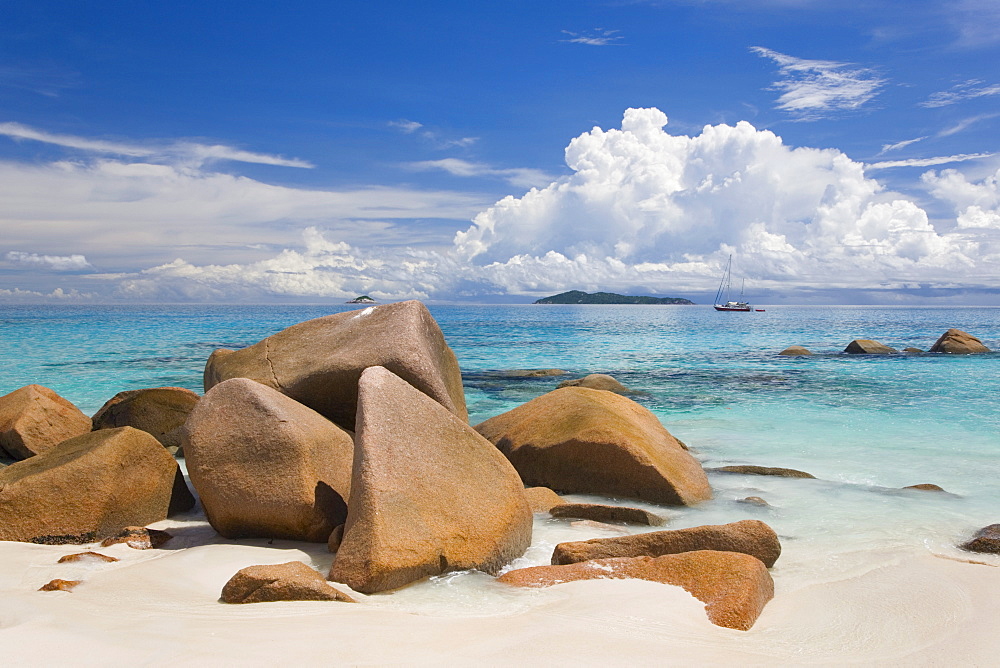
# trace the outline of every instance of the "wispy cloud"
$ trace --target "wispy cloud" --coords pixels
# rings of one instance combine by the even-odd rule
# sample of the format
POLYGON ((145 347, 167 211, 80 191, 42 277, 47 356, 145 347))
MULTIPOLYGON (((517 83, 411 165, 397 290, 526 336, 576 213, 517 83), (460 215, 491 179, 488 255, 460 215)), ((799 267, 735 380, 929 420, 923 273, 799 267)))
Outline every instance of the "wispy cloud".
POLYGON ((939 132, 937 136, 944 137, 953 135, 963 131, 974 124, 982 121, 998 117, 1000 113, 991 113, 989 114, 983 114, 961 120, 954 125, 939 132))
POLYGON ((4 259, 12 264, 34 267, 40 267, 55 271, 80 271, 93 268, 84 255, 77 254, 66 256, 44 255, 20 251, 11 251, 5 254, 4 259))
POLYGON ((975 48, 995 45, 1000 39, 1000 5, 994 0, 960 0, 954 3, 949 3, 949 17, 959 34, 958 47, 975 48))
POLYGON ((956 155, 926 158, 919 158, 891 161, 887 161, 865 164, 865 169, 869 170, 899 167, 925 167, 980 159, 992 157, 999 154, 993 153, 979 153, 975 154, 960 154, 956 155))
POLYGON ((593 30, 581 33, 578 33, 566 30, 560 31, 569 37, 559 41, 563 42, 581 44, 592 46, 604 46, 620 44, 624 36, 620 34, 621 30, 610 30, 602 28, 597 28, 593 30))
POLYGON ((409 169, 420 171, 440 170, 461 177, 470 177, 489 176, 502 178, 511 184, 518 187, 529 187, 547 185, 552 182, 554 177, 541 170, 530 168, 495 168, 482 163, 478 163, 452 158, 414 162, 404 165, 409 169))
POLYGON ((972 79, 958 84, 947 90, 934 93, 925 101, 919 104, 923 107, 930 108, 943 107, 967 100, 989 96, 1000 95, 1000 84, 986 84, 982 80, 972 79))
POLYGON ((927 136, 923 136, 890 144, 884 144, 879 154, 880 155, 893 151, 899 150, 928 138, 927 136))
POLYGON ((423 124, 415 121, 405 119, 401 119, 397 121, 390 121, 387 125, 398 129, 407 134, 413 133, 423 127, 423 124))
POLYGON ((53 98, 58 97, 63 90, 74 88, 79 85, 79 76, 74 72, 51 67, 39 66, 14 66, 6 65, 0 67, 0 88, 4 88, 29 91, 36 94, 53 98))
POLYGON ((758 46, 749 49, 760 56, 773 60, 779 67, 780 78, 770 88, 781 92, 777 107, 791 114, 799 120, 816 120, 837 112, 855 110, 874 98, 887 81, 874 70, 848 63, 834 61, 801 59, 758 46))
POLYGON ((415 134, 427 141, 436 149, 466 148, 476 143, 480 139, 476 137, 463 137, 453 138, 438 130, 428 128, 422 123, 405 119, 390 121, 388 125, 397 129, 406 134, 415 134))
POLYGON ((0 123, 0 134, 16 140, 36 141, 87 152, 175 162, 193 162, 199 165, 212 161, 225 160, 279 166, 306 168, 314 167, 311 163, 301 160, 251 152, 229 146, 204 144, 187 141, 177 141, 157 146, 117 142, 46 132, 15 122, 0 123))

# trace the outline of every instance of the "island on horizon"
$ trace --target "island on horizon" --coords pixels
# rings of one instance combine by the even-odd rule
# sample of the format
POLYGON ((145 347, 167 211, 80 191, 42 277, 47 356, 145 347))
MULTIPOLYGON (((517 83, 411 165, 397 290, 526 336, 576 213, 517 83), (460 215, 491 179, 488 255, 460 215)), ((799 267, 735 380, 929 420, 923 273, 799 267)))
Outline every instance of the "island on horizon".
POLYGON ((533 304, 649 304, 692 305, 695 303, 687 299, 672 297, 628 296, 605 292, 588 293, 577 290, 573 290, 537 300, 533 304))

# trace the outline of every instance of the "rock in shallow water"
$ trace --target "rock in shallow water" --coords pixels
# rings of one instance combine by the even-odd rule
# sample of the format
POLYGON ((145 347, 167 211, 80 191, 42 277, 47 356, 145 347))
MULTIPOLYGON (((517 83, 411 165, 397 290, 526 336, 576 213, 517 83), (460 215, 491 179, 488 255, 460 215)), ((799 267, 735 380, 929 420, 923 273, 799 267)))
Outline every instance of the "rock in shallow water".
POLYGON ((971 540, 961 545, 960 548, 969 551, 994 554, 1000 554, 1000 524, 992 524, 981 529, 975 534, 971 540))
POLYGON ((632 498, 671 505, 690 505, 711 498, 711 489, 702 467, 663 426, 649 410, 629 399, 613 393, 579 387, 568 387, 547 393, 512 410, 480 423, 475 428, 498 447, 509 459, 527 485, 546 486, 563 493, 591 493, 632 498))
POLYGON ((897 350, 874 340, 856 339, 849 343, 843 352, 851 354, 888 354, 898 352, 897 350))
POLYGON ((943 333, 931 348, 929 352, 936 353, 963 354, 970 354, 990 352, 990 349, 983 344, 980 339, 968 333, 956 328, 952 328, 943 333))
POLYGON ((331 315, 294 325, 249 347, 234 351, 221 348, 212 354, 205 368, 204 383, 206 391, 225 380, 238 377, 250 378, 279 391, 309 407, 349 430, 353 430, 357 407, 357 384, 363 370, 372 366, 384 366, 464 420, 467 416, 462 380, 457 360, 437 324, 424 305, 417 301, 405 301, 331 315))
POLYGON ((799 470, 777 467, 768 467, 753 465, 731 465, 727 466, 705 469, 713 472, 782 477, 810 479, 815 479, 814 475, 799 470))
POLYGON ((793 345, 781 351, 778 355, 791 356, 806 356, 814 354, 803 346, 793 345))
POLYGON ((635 578, 680 586, 706 604, 708 619, 715 625, 741 630, 750 629, 774 593, 773 580, 762 562, 749 555, 732 552, 700 550, 654 557, 631 557, 599 559, 566 565, 541 566, 514 570, 503 575, 498 580, 507 584, 526 587, 544 587, 578 580, 635 578))
POLYGON ((454 570, 478 569, 492 574, 525 551, 530 544, 533 517, 516 471, 494 446, 446 409, 385 368, 372 366, 363 373, 358 388, 358 414, 354 472, 346 526, 329 577, 365 594, 397 588, 424 577, 454 570))
POLYGON ((23 460, 46 451, 63 441, 91 431, 91 419, 80 411, 76 406, 47 387, 32 384, 18 389, 0 398, 0 450, 5 450, 14 460, 23 460))
POLYGON ((659 526, 665 524, 666 520, 662 517, 642 509, 629 507, 598 504, 584 504, 566 503, 554 507, 549 511, 553 517, 560 518, 586 519, 601 522, 618 522, 652 526, 659 526))
POLYGON ((552 564, 557 565, 567 564, 602 558, 647 556, 652 557, 699 550, 712 550, 744 553, 757 558, 770 569, 781 554, 781 547, 776 533, 766 524, 757 520, 742 520, 737 522, 721 525, 708 525, 676 530, 659 531, 619 537, 560 543, 553 551, 552 564))

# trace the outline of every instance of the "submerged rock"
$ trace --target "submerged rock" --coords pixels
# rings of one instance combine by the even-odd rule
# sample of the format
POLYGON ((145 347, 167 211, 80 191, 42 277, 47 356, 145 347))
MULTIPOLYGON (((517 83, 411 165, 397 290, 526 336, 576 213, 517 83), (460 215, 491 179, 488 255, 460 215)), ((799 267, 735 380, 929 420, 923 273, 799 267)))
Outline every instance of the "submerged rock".
POLYGON ((588 504, 566 503, 554 507, 549 511, 553 517, 560 518, 586 519, 604 523, 611 522, 618 522, 652 526, 659 526, 665 524, 666 520, 660 516, 645 510, 637 508, 598 504, 588 504))
POLYGON ((924 483, 920 484, 912 485, 902 488, 905 489, 912 489, 916 490, 925 491, 941 492, 948 493, 943 488, 935 484, 929 483, 924 483))
POLYGON ((0 540, 6 540, 52 544, 91 542, 112 534, 127 526, 144 525, 163 520, 177 508, 177 501, 172 503, 180 471, 176 462, 155 438, 145 432, 129 427, 91 432, 67 440, 40 454, 0 470, 0 540))
POLYGON ((995 554, 1000 554, 1000 524, 992 524, 981 529, 974 535, 972 539, 960 546, 960 548, 968 551, 995 554))
POLYGON ((238 604, 283 601, 329 601, 356 602, 352 597, 330 585, 322 575, 301 561, 293 561, 275 565, 257 565, 244 568, 239 571, 227 582, 222 591, 221 601, 225 603, 238 604))
POLYGON ((357 385, 364 368, 382 365, 465 421, 467 416, 462 380, 457 360, 437 324, 424 305, 417 301, 406 301, 335 314, 297 324, 242 350, 217 349, 207 362, 203 379, 206 392, 224 380, 240 377, 249 378, 277 390, 314 410, 347 429, 353 430, 357 408, 357 385))
POLYGON ((494 574, 530 546, 533 519, 520 478, 509 462, 486 440, 463 421, 384 367, 370 367, 362 374, 358 390, 358 425, 351 495, 344 534, 328 579, 348 584, 354 590, 369 593, 397 588, 422 578, 454 570, 477 569, 494 574))
POLYGON ((354 444, 350 434, 312 409, 267 386, 245 378, 233 378, 214 386, 198 403, 186 424, 184 448, 190 478, 199 495, 210 524, 222 535, 229 538, 257 537, 326 542, 333 528, 345 522, 350 494, 354 444))
POLYGON ((990 349, 983 344, 980 339, 968 333, 956 328, 950 328, 934 343, 929 352, 936 353, 965 354, 969 354, 990 352, 990 349))
POLYGON ((47 387, 33 384, 18 389, 0 397, 0 450, 6 451, 14 460, 23 460, 44 452, 65 440, 91 431, 91 419, 70 402, 47 387))
POLYGON ((898 352, 897 350, 874 340, 856 339, 849 343, 843 352, 851 354, 888 354, 898 352))
POLYGON ((766 500, 760 497, 756 496, 749 496, 742 499, 737 500, 737 504, 738 503, 757 506, 762 507, 769 507, 770 505, 766 500))
POLYGON ((925 352, 922 349, 914 347, 906 347, 903 351, 904 353, 917 354, 921 354, 925 352))
POLYGON ((499 375, 512 378, 528 378, 549 377, 566 375, 568 373, 561 369, 552 368, 548 369, 517 369, 504 371, 499 375))
POLYGON ((791 356, 803 356, 812 355, 813 353, 804 347, 796 345, 793 345, 781 351, 778 355, 791 356))
POLYGON ((619 394, 624 394, 628 392, 628 389, 613 377, 606 374, 591 374, 580 379, 563 381, 558 384, 557 388, 570 387, 583 387, 598 390, 610 391, 619 394))
POLYGON ((810 479, 815 479, 815 476, 806 472, 793 469, 777 467, 768 467, 753 465, 731 465, 727 466, 705 469, 714 472, 783 477, 810 479))
POLYGON ((633 498, 671 505, 689 505, 711 498, 711 490, 702 467, 663 426, 650 411, 633 401, 613 393, 578 387, 569 387, 552 391, 516 408, 477 425, 476 429, 497 446, 512 463, 526 484, 544 486, 566 493, 592 493, 633 498))
POLYGON ((524 587, 544 587, 577 580, 634 578, 680 586, 704 603, 709 620, 719 626, 741 630, 750 629, 774 593, 773 580, 762 562, 751 556, 734 552, 700 550, 654 557, 605 558, 566 565, 540 566, 510 571, 499 578, 499 582, 524 587))
POLYGON ((781 547, 776 533, 766 524, 757 520, 742 520, 737 522, 721 525, 707 525, 683 529, 652 532, 619 537, 560 543, 556 547, 552 556, 552 564, 567 564, 590 560, 616 557, 657 556, 700 550, 714 550, 743 553, 756 557, 770 569, 781 554, 781 547))
POLYGON ((120 392, 106 402, 92 418, 94 430, 131 426, 151 434, 166 447, 176 447, 181 445, 182 436, 181 429, 199 399, 196 393, 180 387, 160 387, 120 392))

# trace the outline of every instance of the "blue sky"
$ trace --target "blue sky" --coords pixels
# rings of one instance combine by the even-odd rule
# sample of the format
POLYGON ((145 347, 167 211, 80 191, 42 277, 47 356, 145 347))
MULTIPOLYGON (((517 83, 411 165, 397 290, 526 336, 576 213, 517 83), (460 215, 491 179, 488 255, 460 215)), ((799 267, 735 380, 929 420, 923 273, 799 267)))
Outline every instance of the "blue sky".
POLYGON ((850 0, 497 2, 75 3, 4 3, 0 43, 0 301, 329 301, 365 292, 384 299, 523 301, 573 288, 710 299, 729 253, 760 301, 812 303, 993 303, 1000 288, 1000 70, 1000 4, 992 0, 863 3, 850 0))

